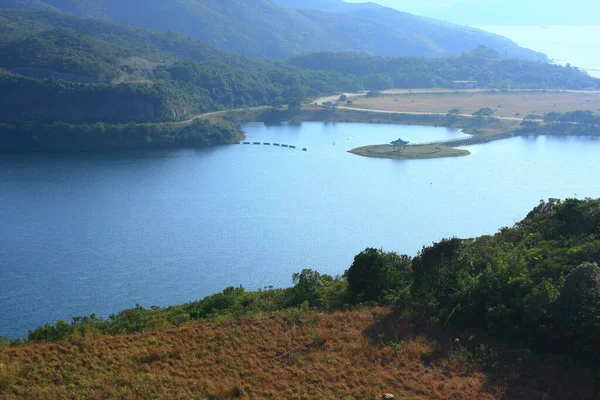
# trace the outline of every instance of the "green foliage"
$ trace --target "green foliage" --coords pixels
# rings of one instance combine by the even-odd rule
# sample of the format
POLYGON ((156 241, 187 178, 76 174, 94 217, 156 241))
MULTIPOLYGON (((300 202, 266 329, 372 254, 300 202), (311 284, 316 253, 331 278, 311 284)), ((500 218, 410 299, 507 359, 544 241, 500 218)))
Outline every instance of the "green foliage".
POLYGON ((0 122, 21 123, 25 121, 40 123, 62 122, 72 124, 89 124, 99 122, 109 123, 152 122, 172 121, 188 118, 192 115, 218 108, 219 104, 214 102, 207 90, 177 81, 167 81, 124 83, 114 85, 94 84, 83 84, 51 79, 33 79, 6 73, 0 71, 0 122))
POLYGON ((478 50, 458 56, 434 58, 413 57, 387 58, 358 53, 331 53, 324 52, 304 55, 293 58, 288 62, 297 67, 355 75, 362 86, 372 90, 395 88, 418 88, 451 87, 452 81, 470 80, 477 81, 480 87, 499 88, 568 88, 573 89, 600 88, 600 80, 589 76, 584 72, 546 63, 494 57, 481 57, 478 50))
POLYGON ((600 338, 598 334, 600 330, 600 268, 595 264, 583 264, 572 270, 567 276, 566 280, 555 303, 555 319, 557 331, 560 340, 581 356, 596 361, 600 355, 600 338))
POLYGON ((383 251, 372 248, 368 248, 356 256, 352 265, 345 273, 349 291, 355 298, 358 302, 382 300, 384 296, 392 292, 401 293, 405 294, 411 283, 410 279, 411 271, 410 258, 405 255, 399 255, 396 253, 387 253, 383 251))
POLYGON ((316 271, 308 269, 304 269, 299 273, 293 274, 294 287, 290 289, 291 300, 290 304, 296 306, 307 302, 309 306, 327 310, 337 309, 344 305, 347 298, 346 292, 347 288, 346 282, 340 278, 334 278, 325 274, 321 274, 316 271))
POLYGON ((413 308, 462 328, 479 327, 499 336, 539 346, 554 345, 563 348, 562 343, 578 343, 588 351, 596 351, 595 337, 590 332, 597 327, 599 315, 595 307, 599 304, 598 269, 595 265, 576 267, 582 263, 599 261, 600 237, 600 200, 551 199, 535 207, 525 219, 511 228, 505 228, 493 237, 487 236, 467 241, 455 239, 446 240, 424 249, 412 261, 414 280, 412 288, 413 308))
MULTIPOLYGON (((0 44, 23 41, 29 38, 38 38, 42 41, 44 35, 57 31, 67 37, 72 36, 69 32, 75 31, 81 34, 85 41, 93 41, 92 45, 101 49, 108 49, 112 46, 117 49, 122 49, 153 61, 162 62, 170 62, 184 60, 192 60, 202 62, 218 62, 234 67, 242 67, 248 69, 258 69, 264 67, 262 62, 226 52, 211 45, 171 31, 166 33, 151 30, 116 24, 96 19, 80 18, 68 15, 51 12, 28 12, 15 9, 0 8, 0 44)), ((59 42, 62 46, 70 51, 74 50, 59 42)), ((85 57, 95 56, 91 54, 81 54, 85 57)), ((51 53, 51 48, 43 51, 51 53)), ((85 53, 90 53, 84 47, 85 53)))
POLYGON ((487 107, 483 108, 482 108, 474 112, 473 115, 475 117, 486 118, 490 118, 493 116, 494 112, 491 108, 487 107))
POLYGON ((538 123, 533 126, 530 115, 522 123, 522 132, 527 133, 549 134, 556 135, 585 135, 596 136, 600 134, 600 115, 595 114, 589 110, 578 110, 576 111, 563 113, 555 112, 548 113, 543 117, 544 125, 538 123))
POLYGON ((71 29, 57 28, 48 31, 21 39, 15 40, 0 46, 0 66, 15 71, 21 71, 25 74, 45 73, 50 77, 52 72, 56 72, 75 75, 54 75, 72 80, 77 80, 85 82, 94 81, 110 82, 121 76, 120 60, 138 53, 92 37, 71 29), (36 69, 32 71, 23 70, 29 68, 36 69))
POLYGON ((185 125, 151 124, 128 124, 118 125, 99 123, 88 125, 71 125, 63 123, 35 124, 0 124, 0 152, 35 152, 58 151, 88 151, 155 148, 206 147, 235 142, 241 138, 241 133, 235 128, 219 124, 211 124, 206 120, 196 119, 191 124, 185 125))

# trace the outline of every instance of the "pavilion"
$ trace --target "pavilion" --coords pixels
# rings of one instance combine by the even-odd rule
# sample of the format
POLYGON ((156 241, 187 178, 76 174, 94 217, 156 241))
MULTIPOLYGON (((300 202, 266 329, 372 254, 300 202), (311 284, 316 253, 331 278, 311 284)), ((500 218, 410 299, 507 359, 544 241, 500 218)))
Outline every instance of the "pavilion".
POLYGON ((393 147, 393 151, 396 152, 404 152, 409 142, 401 139, 398 139, 398 140, 390 142, 390 143, 393 147))

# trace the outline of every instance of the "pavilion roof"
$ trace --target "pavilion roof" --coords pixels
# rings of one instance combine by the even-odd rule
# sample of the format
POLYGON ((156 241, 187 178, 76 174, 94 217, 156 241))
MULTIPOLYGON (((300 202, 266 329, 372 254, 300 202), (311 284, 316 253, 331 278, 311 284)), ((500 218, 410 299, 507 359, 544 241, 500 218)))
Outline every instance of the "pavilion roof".
POLYGON ((390 142, 391 145, 406 145, 410 142, 406 141, 402 140, 403 139, 398 139, 398 140, 390 142))

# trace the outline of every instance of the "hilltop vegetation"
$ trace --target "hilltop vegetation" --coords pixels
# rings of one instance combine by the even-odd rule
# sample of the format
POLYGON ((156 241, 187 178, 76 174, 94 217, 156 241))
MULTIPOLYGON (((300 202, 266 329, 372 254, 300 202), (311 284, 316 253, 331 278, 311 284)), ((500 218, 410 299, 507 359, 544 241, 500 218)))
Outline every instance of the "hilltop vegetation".
POLYGON ((523 221, 492 236, 484 236, 473 239, 446 239, 422 249, 416 257, 369 248, 357 255, 353 263, 343 276, 333 278, 308 269, 294 275, 294 286, 288 289, 248 292, 242 288, 231 288, 199 301, 176 307, 126 310, 105 320, 95 316, 74 319, 71 325, 63 321, 30 331, 28 341, 34 343, 69 339, 90 333, 101 334, 120 334, 140 332, 149 329, 176 327, 194 320, 204 320, 227 316, 245 316, 302 306, 324 311, 338 310, 347 306, 376 303, 391 305, 412 318, 434 321, 462 330, 476 329, 486 332, 502 341, 543 351, 548 348, 585 360, 593 360, 600 356, 600 342, 596 333, 600 326, 600 269, 596 264, 600 259, 600 200, 550 199, 534 208, 523 221))
POLYGON ((508 88, 554 88, 577 89, 600 88, 600 80, 589 76, 586 72, 543 62, 531 62, 500 57, 497 52, 483 47, 479 47, 473 51, 454 57, 431 59, 415 57, 399 58, 388 58, 356 53, 315 53, 292 58, 289 62, 297 67, 355 75, 363 80, 369 89, 380 90, 391 88, 417 88, 450 87, 452 81, 474 80, 481 87, 508 88))
POLYGON ((4 341, 11 347, 0 347, 0 393, 11 397, 60 397, 68 392, 81 397, 96 397, 100 390, 115 396, 171 395, 223 398, 284 396, 291 398, 342 395, 361 398, 397 390, 429 398, 566 398, 591 398, 597 373, 591 366, 600 355, 600 342, 597 333, 600 328, 600 200, 552 199, 540 202, 522 221, 493 235, 469 239, 448 238, 423 248, 415 257, 369 248, 358 254, 344 276, 332 277, 307 269, 293 276, 294 286, 287 289, 267 289, 254 292, 232 287, 196 302, 166 308, 137 306, 104 319, 93 315, 45 325, 30 332, 26 341, 4 341), (288 376, 305 376, 310 385, 280 382, 282 371, 288 376), (61 363, 60 374, 50 379, 47 371, 61 363), (382 308, 360 309, 380 305, 392 306, 394 313, 382 308))
POLYGON ((50 70, 73 75, 72 81, 78 77, 82 81, 110 82, 121 77, 120 65, 122 59, 135 55, 134 51, 64 28, 57 28, 39 34, 8 42, 0 47, 0 58, 3 67, 17 72, 29 68, 50 70))
MULTIPOLYGON (((230 66, 254 69, 261 67, 264 63, 221 50, 204 42, 172 32, 164 33, 92 19, 81 18, 54 12, 26 12, 21 10, 0 8, 0 45, 9 44, 24 40, 31 37, 42 38, 58 28, 62 28, 56 36, 56 42, 72 52, 80 50, 68 44, 73 40, 73 36, 80 40, 91 41, 97 46, 116 49, 125 49, 129 52, 159 63, 170 62, 181 60, 192 60, 202 62, 219 62, 230 66)), ((21 52, 31 51, 30 59, 39 55, 42 59, 47 49, 42 49, 42 54, 36 54, 40 49, 31 49, 23 48, 21 52)), ((96 53, 99 49, 94 49, 89 53, 96 53)), ((113 58, 119 55, 112 52, 113 58)), ((105 52, 100 48, 100 53, 105 52)), ((5 66, 0 63, 0 67, 5 66)))
POLYGON ((435 57, 460 54, 481 45, 493 48, 504 55, 532 60, 546 60, 544 55, 520 47, 508 39, 475 29, 420 17, 377 6, 361 9, 342 3, 326 10, 286 8, 270 0, 188 0, 166 3, 161 0, 131 0, 126 2, 118 0, 22 0, 18 2, 4 0, 6 4, 0 6, 33 9, 43 9, 42 4, 76 16, 89 17, 166 32, 171 31, 202 40, 216 46, 239 54, 266 59, 281 59, 296 55, 318 51, 357 51, 386 56, 424 56, 435 57))

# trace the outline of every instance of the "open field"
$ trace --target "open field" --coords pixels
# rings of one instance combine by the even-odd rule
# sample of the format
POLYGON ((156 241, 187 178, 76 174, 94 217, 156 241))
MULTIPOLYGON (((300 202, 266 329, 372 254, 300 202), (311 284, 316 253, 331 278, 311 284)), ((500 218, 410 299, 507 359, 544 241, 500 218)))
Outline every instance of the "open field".
POLYGON ((389 145, 373 145, 356 148, 349 151, 351 153, 367 157, 391 158, 396 159, 416 159, 431 158, 454 157, 471 155, 469 151, 440 145, 408 146, 404 152, 393 151, 393 146, 389 145))
POLYGON ((593 398, 593 381, 589 372, 572 366, 561 367, 553 360, 539 360, 522 351, 483 346, 477 333, 466 333, 455 339, 451 332, 433 328, 418 328, 384 307, 327 314, 295 311, 272 316, 192 325, 181 328, 127 336, 84 338, 52 344, 13 348, 0 347, 0 398, 5 399, 208 399, 250 398, 255 399, 379 399, 382 393, 392 393, 399 399, 490 399, 497 398, 532 399, 593 398))
POLYGON ((583 93, 577 92, 500 92, 467 91, 458 92, 419 94, 405 94, 387 95, 375 98, 367 98, 363 96, 350 98, 353 102, 351 107, 392 112, 441 113, 447 113, 450 109, 457 108, 464 114, 471 114, 481 108, 488 107, 493 109, 497 117, 521 119, 530 114, 542 115, 553 111, 566 112, 580 110, 590 110, 596 113, 600 111, 600 92, 583 93))

